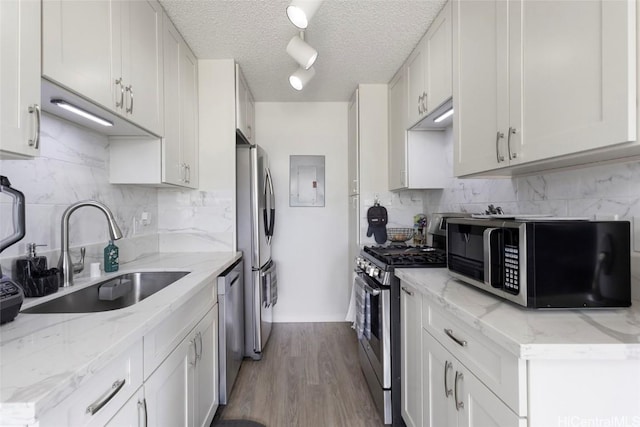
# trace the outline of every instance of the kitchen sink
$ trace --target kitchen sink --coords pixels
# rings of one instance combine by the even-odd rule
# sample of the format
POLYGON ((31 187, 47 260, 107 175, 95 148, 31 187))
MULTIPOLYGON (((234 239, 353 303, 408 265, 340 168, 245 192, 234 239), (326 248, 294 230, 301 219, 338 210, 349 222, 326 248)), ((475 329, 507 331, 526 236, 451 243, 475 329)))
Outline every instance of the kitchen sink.
POLYGON ((190 273, 181 271, 171 271, 169 272, 137 272, 124 274, 107 279, 90 286, 27 309, 21 311, 23 313, 38 314, 49 313, 87 313, 114 310, 130 306, 143 300, 190 273))

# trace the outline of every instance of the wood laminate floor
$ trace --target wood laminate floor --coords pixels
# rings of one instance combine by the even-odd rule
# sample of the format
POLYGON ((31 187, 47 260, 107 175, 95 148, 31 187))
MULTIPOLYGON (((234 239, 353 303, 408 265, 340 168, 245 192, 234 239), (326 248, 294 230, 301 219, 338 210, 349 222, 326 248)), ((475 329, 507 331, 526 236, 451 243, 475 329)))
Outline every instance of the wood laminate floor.
POLYGON ((223 420, 240 419, 256 421, 271 427, 378 427, 383 426, 376 410, 358 361, 357 344, 355 333, 348 323, 279 323, 274 325, 262 359, 258 361, 244 360, 227 406, 223 408, 218 417, 223 420))

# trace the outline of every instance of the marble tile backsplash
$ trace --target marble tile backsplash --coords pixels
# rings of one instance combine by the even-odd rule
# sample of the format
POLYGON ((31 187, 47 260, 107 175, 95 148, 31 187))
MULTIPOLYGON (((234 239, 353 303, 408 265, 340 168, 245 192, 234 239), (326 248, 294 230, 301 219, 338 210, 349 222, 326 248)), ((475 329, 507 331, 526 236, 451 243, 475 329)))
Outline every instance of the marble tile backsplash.
MULTIPOLYGON (((126 239, 133 239, 134 247, 141 247, 141 253, 157 252, 158 197, 156 188, 130 185, 113 185, 109 183, 109 141, 107 137, 45 113, 42 117, 41 146, 41 156, 31 160, 0 160, 0 173, 8 177, 14 187, 24 193, 26 204, 26 235, 21 241, 5 250, 1 255, 3 269, 9 268, 9 259, 26 254, 27 242, 47 245, 39 249, 39 253, 51 255, 49 262, 54 266, 61 243, 61 219, 63 211, 70 205, 81 200, 94 199, 105 203, 112 211, 126 239), (149 225, 142 225, 140 219, 142 212, 148 212, 150 219, 149 225), (146 235, 150 238, 140 240, 146 235)), ((109 238, 106 221, 102 212, 93 208, 80 208, 70 216, 70 246, 76 250, 81 246, 87 246, 87 257, 100 257, 98 249, 90 252, 88 248, 100 248, 105 246, 109 238)), ((0 200, 0 236, 5 237, 11 233, 11 199, 3 196, 0 200)), ((117 244, 124 248, 123 261, 135 255, 126 249, 130 245, 124 239, 117 244)))
MULTIPOLYGON (((437 212, 460 211, 474 213, 484 212, 488 204, 502 207, 505 213, 538 214, 551 214, 559 216, 589 217, 617 215, 621 219, 631 220, 635 216, 640 216, 640 162, 605 164, 570 170, 553 172, 537 175, 500 179, 458 179, 452 178, 448 186, 442 190, 425 190, 424 205, 426 212, 437 212)), ((452 163, 452 148, 448 161, 452 163)), ((449 144, 453 144, 450 137, 449 144)))
POLYGON ((235 199, 234 191, 204 191, 173 189, 158 189, 159 218, 158 225, 160 252, 175 252, 228 251, 233 250, 235 225, 234 209, 235 199))

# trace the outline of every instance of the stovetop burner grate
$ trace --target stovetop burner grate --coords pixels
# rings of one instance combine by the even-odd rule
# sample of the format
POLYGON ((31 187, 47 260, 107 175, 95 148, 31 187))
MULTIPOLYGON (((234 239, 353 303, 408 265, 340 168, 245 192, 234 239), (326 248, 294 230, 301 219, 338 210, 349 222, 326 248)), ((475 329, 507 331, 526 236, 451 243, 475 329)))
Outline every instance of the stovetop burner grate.
POLYGON ((388 245, 390 246, 364 246, 364 252, 389 266, 398 267, 414 267, 418 268, 423 267, 446 267, 446 254, 444 250, 426 246, 388 245))

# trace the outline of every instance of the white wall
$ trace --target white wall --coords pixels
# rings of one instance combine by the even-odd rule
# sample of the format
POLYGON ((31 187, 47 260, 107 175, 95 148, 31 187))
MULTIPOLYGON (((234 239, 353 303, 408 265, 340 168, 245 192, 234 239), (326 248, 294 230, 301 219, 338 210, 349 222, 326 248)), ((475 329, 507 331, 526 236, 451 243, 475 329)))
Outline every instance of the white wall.
POLYGON ((272 256, 278 266, 278 302, 274 310, 274 322, 301 322, 344 321, 348 302, 347 288, 344 284, 348 260, 347 249, 347 212, 348 208, 347 167, 347 103, 256 103, 256 140, 268 153, 276 194, 276 220, 272 256), (325 207, 289 207, 289 155, 325 155, 325 207))

